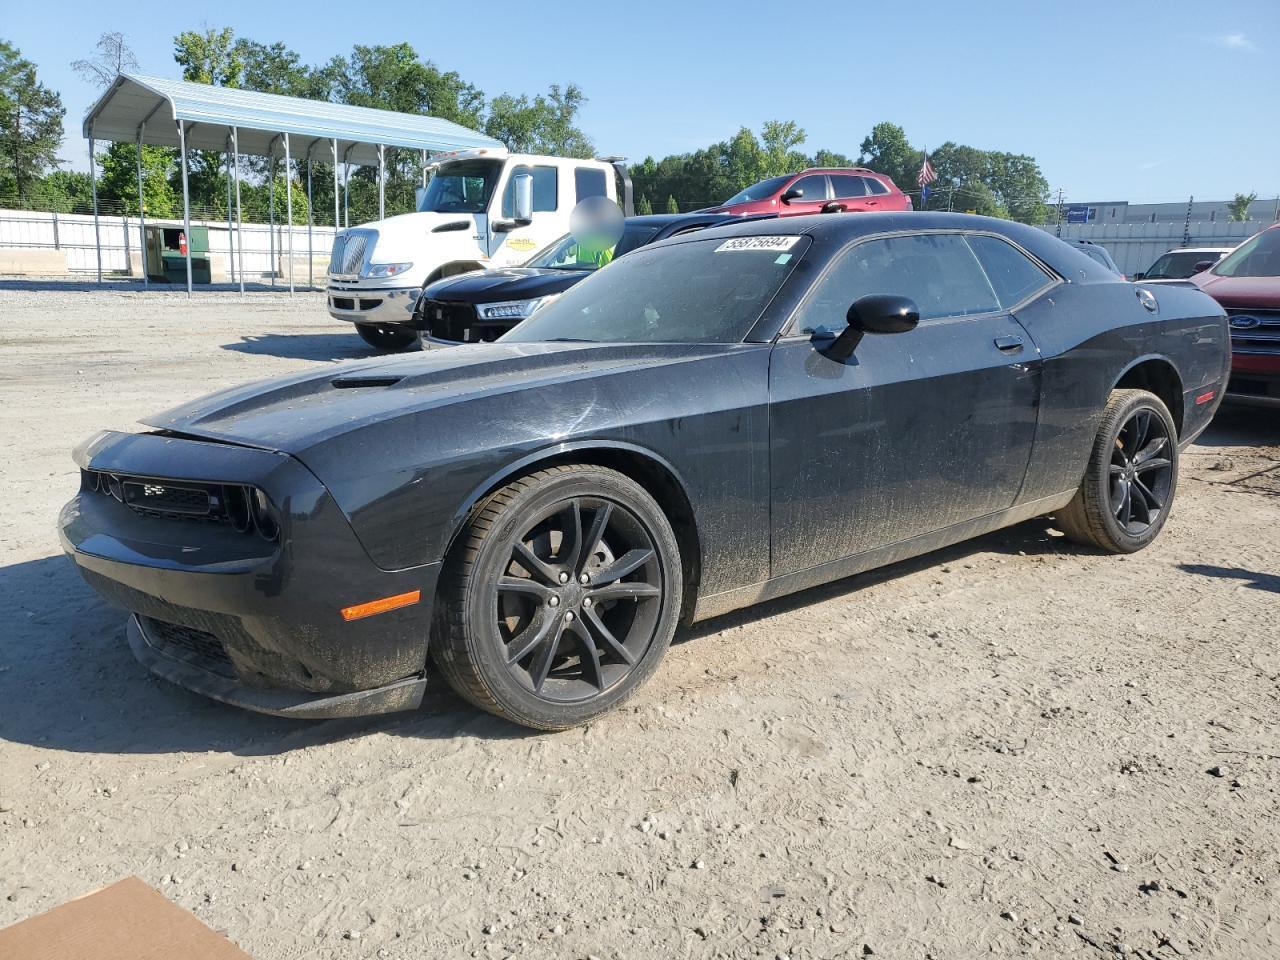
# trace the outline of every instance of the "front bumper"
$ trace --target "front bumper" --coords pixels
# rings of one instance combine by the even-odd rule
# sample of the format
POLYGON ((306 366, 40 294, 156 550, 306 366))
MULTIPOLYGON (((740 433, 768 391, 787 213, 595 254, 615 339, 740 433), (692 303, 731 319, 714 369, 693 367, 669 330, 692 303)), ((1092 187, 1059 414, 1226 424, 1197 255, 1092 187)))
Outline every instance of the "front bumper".
POLYGON ((152 435, 104 434, 76 454, 83 469, 149 479, 157 485, 170 481, 247 484, 262 490, 278 508, 280 536, 271 541, 252 531, 241 533, 215 522, 146 515, 98 490, 84 488, 62 510, 59 528, 64 548, 88 583, 108 601, 130 612, 129 640, 137 658, 156 674, 209 697, 258 711, 296 717, 350 716, 416 708, 424 692, 431 605, 440 563, 389 571, 375 566, 335 502, 306 466, 286 455, 223 444, 152 435), (418 590, 418 603, 348 622, 342 608, 418 590))
POLYGON ((327 290, 328 311, 331 317, 353 323, 386 324, 410 324, 421 286, 361 288, 330 285, 327 290))
POLYGON ((1232 359, 1231 373, 1224 400, 1237 404, 1275 408, 1280 408, 1280 355, 1266 355, 1235 353, 1232 359))

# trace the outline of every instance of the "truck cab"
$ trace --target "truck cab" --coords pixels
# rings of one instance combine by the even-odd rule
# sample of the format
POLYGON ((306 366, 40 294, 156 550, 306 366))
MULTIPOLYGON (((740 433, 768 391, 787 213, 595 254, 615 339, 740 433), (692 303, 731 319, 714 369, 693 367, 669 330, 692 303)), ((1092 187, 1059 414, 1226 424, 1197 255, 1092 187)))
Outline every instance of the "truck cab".
POLYGON ((618 202, 620 184, 625 212, 630 205, 630 181, 620 161, 574 159, 511 153, 498 149, 478 149, 438 156, 432 165, 429 183, 419 191, 416 211, 346 229, 336 236, 329 265, 327 295, 330 316, 355 324, 362 338, 371 345, 386 350, 405 349, 417 339, 410 321, 418 293, 426 283, 474 270, 517 265, 568 232, 570 212, 584 198, 601 195, 618 202))

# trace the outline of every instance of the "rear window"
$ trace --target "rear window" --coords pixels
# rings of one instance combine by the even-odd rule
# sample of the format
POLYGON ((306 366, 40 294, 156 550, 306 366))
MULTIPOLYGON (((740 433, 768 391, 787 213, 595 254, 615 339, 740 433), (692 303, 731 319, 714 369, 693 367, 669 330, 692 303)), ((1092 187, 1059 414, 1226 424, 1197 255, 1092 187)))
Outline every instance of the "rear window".
POLYGON ((607 179, 604 171, 596 168, 586 168, 580 167, 575 169, 575 187, 576 201, 580 202, 584 199, 595 196, 607 196, 607 179))
POLYGON ((835 198, 855 198, 865 196, 868 190, 868 181, 862 177, 854 175, 846 175, 832 174, 830 178, 835 198))
POLYGON ((966 238, 982 266, 996 293, 1002 307, 1008 309, 1020 303, 1039 290, 1049 285, 1053 280, 1043 269, 1010 244, 996 237, 977 235, 966 238))

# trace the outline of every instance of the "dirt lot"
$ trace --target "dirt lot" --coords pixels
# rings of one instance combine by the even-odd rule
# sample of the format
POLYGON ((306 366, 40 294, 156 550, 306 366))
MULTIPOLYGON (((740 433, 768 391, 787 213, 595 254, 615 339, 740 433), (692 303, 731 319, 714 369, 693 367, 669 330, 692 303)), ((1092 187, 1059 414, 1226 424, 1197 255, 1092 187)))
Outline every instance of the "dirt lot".
POLYGON ((1068 545, 1041 521, 684 631, 655 678, 625 709, 577 732, 537 736, 476 712, 436 687, 422 712, 367 721, 291 722, 239 713, 149 678, 126 650, 121 614, 98 601, 60 553, 54 517, 77 483, 69 449, 98 428, 129 428, 137 416, 221 386, 368 353, 354 335, 329 322, 317 296, 251 302, 0 287, 0 611, 0 926, 134 872, 258 957, 830 957, 951 958, 993 955, 1280 957, 1280 414, 1229 410, 1186 456, 1176 513, 1155 547, 1132 558, 1101 557, 1068 545))

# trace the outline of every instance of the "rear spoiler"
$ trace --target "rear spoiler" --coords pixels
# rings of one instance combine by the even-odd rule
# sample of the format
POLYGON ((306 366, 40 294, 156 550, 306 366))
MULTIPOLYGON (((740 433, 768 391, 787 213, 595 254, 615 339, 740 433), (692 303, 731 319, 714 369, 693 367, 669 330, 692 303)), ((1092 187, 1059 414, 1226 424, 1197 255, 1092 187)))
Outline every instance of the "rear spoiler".
POLYGON ((621 206, 625 217, 635 216, 634 207, 633 186, 625 160, 621 157, 603 157, 599 160, 611 163, 619 179, 621 186, 621 206))

